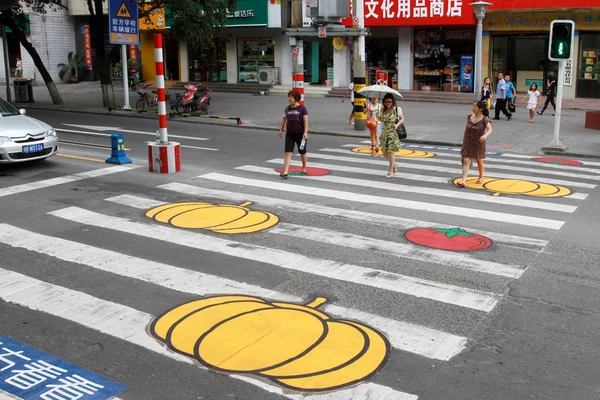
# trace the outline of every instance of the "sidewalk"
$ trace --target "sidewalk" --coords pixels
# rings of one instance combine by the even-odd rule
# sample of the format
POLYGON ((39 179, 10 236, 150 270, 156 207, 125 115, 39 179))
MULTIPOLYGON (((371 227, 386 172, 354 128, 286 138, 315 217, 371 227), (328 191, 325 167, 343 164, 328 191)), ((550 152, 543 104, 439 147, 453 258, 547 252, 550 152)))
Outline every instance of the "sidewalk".
MULTIPOLYGON (((469 104, 451 104, 402 101, 398 104, 403 108, 409 137, 405 142, 448 146, 460 146, 467 116, 472 111, 469 104)), ((547 110, 544 116, 537 115, 535 124, 528 123, 528 113, 524 105, 520 103, 512 121, 506 121, 505 117, 493 122, 494 131, 488 142, 488 151, 509 152, 533 155, 543 154, 542 147, 550 146, 553 136, 554 119, 551 115, 552 110, 547 110)), ((240 117, 244 123, 241 127, 260 128, 270 130, 278 129, 287 99, 285 93, 274 93, 265 96, 228 93, 213 93, 210 110, 210 115, 240 117)), ((360 139, 369 138, 369 131, 357 131, 347 123, 351 108, 350 102, 343 103, 337 98, 313 97, 307 93, 305 100, 309 113, 309 132, 313 134, 332 134, 358 137, 353 142, 358 144, 360 139)), ((35 104, 20 103, 21 107, 32 109, 55 109, 83 113, 108 114, 107 110, 102 108, 101 90, 98 82, 84 82, 77 84, 64 84, 58 86, 66 105, 59 108, 53 106, 45 86, 34 86, 35 104)), ((566 149, 565 156, 582 157, 600 157, 600 131, 584 129, 585 111, 567 109, 563 111, 561 125, 561 142, 566 149)), ((176 116, 173 120, 207 125, 214 124, 238 127, 235 121, 176 116)), ((157 118, 156 114, 113 111, 113 115, 125 115, 134 118, 157 118)), ((119 104, 123 103, 123 87, 115 84, 115 95, 119 104)), ((134 106, 138 95, 130 92, 130 104, 134 106)))

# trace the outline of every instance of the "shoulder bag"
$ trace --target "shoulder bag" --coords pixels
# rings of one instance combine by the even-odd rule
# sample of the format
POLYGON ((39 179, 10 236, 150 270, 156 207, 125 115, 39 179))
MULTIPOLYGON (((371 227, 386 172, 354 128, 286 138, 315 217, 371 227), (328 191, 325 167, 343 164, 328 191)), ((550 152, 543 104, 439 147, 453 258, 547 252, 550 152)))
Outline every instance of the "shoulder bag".
MULTIPOLYGON (((407 138, 407 131, 403 122, 403 124, 400 125, 396 131, 399 139, 402 140, 407 138)), ((400 119, 399 118, 398 111, 398 107, 395 108, 396 125, 400 119)))

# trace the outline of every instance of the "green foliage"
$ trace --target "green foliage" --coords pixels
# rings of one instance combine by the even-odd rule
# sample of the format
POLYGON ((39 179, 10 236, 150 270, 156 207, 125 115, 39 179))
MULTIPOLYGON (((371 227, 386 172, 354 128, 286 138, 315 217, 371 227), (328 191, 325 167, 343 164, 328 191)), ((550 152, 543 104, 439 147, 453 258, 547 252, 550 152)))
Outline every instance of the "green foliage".
POLYGON ((58 75, 61 80, 71 80, 72 77, 78 77, 78 71, 83 69, 87 69, 87 66, 83 58, 84 57, 79 57, 73 52, 69 52, 67 59, 67 63, 61 63, 56 66, 59 70, 58 75))
POLYGON ((153 10, 166 7, 170 14, 174 14, 174 21, 173 25, 170 29, 176 37, 187 42, 194 47, 210 45, 213 38, 213 29, 223 27, 226 22, 227 10, 233 10, 236 4, 236 0, 157 0, 150 3, 152 5, 142 15, 146 15, 153 10))

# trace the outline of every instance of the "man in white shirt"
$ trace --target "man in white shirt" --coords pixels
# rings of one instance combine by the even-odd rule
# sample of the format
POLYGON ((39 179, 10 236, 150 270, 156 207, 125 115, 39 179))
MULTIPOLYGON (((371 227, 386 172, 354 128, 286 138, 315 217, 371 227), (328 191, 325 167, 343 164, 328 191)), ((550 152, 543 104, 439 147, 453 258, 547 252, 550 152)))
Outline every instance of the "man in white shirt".
POLYGON ((352 109, 348 122, 350 125, 354 124, 353 120, 354 118, 354 103, 355 99, 354 90, 354 85, 355 84, 351 83, 349 85, 346 93, 342 99, 343 104, 345 100, 350 94, 352 106, 352 109))

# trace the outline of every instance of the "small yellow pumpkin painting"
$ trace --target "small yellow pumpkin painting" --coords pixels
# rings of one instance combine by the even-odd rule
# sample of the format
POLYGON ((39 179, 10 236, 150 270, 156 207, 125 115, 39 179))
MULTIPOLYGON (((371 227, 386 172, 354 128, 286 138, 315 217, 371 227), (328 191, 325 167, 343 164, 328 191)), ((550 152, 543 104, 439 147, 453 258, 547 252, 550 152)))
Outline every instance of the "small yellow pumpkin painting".
MULTIPOLYGON (((477 177, 467 178, 466 185, 467 188, 484 190, 491 192, 496 196, 503 194, 522 195, 547 198, 556 197, 562 197, 570 195, 572 191, 566 187, 544 183, 522 180, 487 178, 483 179, 481 184, 477 183, 477 177)), ((457 178, 452 182, 456 185, 462 178, 457 178)))
POLYGON ((390 345, 385 336, 374 329, 356 322, 336 319, 316 309, 327 301, 322 296, 305 305, 281 302, 271 302, 260 298, 242 295, 208 297, 181 305, 156 318, 151 325, 151 334, 176 352, 193 357, 210 368, 229 373, 249 373, 266 378, 282 386, 299 391, 325 391, 344 387, 363 381, 378 371, 390 355, 390 345))
MULTIPOLYGON (((417 150, 405 149, 401 149, 394 153, 397 157, 410 158, 427 158, 434 157, 435 153, 428 152, 417 150)), ((380 151, 376 152, 367 147, 361 147, 357 148, 353 148, 352 151, 358 153, 364 153, 371 154, 377 156, 381 156, 384 154, 380 151)))
POLYGON ((270 228, 279 222, 279 218, 270 212, 250 210, 247 206, 252 202, 247 202, 240 205, 216 204, 201 202, 186 202, 184 203, 175 203, 159 206, 147 212, 146 216, 160 222, 170 224, 177 227, 192 229, 205 229, 220 233, 233 234, 257 232, 270 228))

